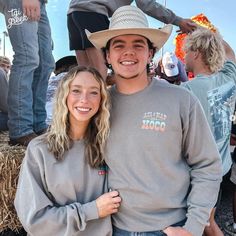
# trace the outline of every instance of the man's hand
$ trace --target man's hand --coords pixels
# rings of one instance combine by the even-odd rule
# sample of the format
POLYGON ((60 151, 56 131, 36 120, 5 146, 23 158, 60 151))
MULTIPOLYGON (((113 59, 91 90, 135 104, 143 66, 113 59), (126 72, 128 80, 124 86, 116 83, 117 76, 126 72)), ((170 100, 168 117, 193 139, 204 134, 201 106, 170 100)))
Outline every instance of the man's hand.
POLYGON ((197 27, 198 26, 195 22, 190 19, 184 19, 179 22, 179 27, 181 29, 176 32, 180 33, 190 33, 194 31, 197 27))
POLYGON ((165 233, 169 236, 193 236, 192 234, 183 228, 181 227, 168 227, 164 230, 162 231, 165 233))
POLYGON ((23 14, 27 16, 30 20, 35 21, 39 21, 40 19, 40 4, 39 0, 22 0, 22 4, 23 14))

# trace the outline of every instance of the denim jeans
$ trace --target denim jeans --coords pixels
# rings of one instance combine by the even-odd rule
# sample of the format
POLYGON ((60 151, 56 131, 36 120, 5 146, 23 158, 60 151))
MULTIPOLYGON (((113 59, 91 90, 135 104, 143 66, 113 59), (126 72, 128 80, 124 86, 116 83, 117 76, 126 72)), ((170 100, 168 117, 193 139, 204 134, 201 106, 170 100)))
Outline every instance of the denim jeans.
POLYGON ((117 228, 113 226, 113 236, 164 236, 165 234, 161 231, 144 232, 131 232, 120 229, 117 228))
POLYGON ((7 121, 8 123, 8 117, 7 113, 1 112, 0 110, 0 131, 4 131, 8 130, 7 121))
POLYGON ((54 67, 54 60, 52 54, 52 43, 50 27, 46 11, 45 4, 41 2, 41 17, 39 21, 30 21, 22 12, 22 1, 16 0, 10 0, 6 1, 3 1, 5 5, 3 9, 10 39, 15 54, 9 80, 8 107, 9 111, 8 112, 9 119, 8 123, 9 129, 9 135, 12 139, 21 137, 31 133, 40 131, 46 128, 46 112, 45 108, 47 87, 49 77, 54 67))
MULTIPOLYGON (((146 232, 131 232, 120 229, 114 226, 113 227, 113 236, 164 236, 165 234, 162 230, 146 232)), ((183 226, 186 220, 186 219, 183 220, 175 224, 171 225, 172 226, 183 226)))

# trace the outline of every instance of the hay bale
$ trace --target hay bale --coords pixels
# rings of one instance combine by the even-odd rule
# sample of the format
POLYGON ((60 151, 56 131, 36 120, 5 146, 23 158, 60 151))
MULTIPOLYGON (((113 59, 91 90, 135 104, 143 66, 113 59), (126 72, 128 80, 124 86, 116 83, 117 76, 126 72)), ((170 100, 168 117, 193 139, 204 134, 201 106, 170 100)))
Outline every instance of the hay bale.
POLYGON ((11 229, 12 231, 19 232, 22 226, 18 219, 14 206, 14 201, 16 190, 17 184, 20 168, 23 158, 25 154, 25 147, 19 146, 9 146, 7 143, 8 138, 3 136, 7 134, 0 134, 0 163, 0 190, 1 188, 0 195, 0 233, 7 229, 11 229))

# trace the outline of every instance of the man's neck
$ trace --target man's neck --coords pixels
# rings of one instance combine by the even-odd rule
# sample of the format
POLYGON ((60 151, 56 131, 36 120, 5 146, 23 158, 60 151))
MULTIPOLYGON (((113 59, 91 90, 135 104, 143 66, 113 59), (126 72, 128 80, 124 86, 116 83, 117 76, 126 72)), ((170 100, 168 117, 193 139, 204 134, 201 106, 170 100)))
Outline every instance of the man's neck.
POLYGON ((199 74, 204 75, 211 75, 212 73, 208 66, 207 67, 204 63, 203 65, 203 62, 199 62, 195 67, 194 69, 193 67, 193 72, 194 76, 201 75, 199 74))
POLYGON ((150 83, 151 79, 146 76, 134 78, 129 79, 118 77, 120 76, 116 76, 116 83, 117 89, 120 93, 127 94, 133 94, 137 92, 141 91, 147 87, 150 83))

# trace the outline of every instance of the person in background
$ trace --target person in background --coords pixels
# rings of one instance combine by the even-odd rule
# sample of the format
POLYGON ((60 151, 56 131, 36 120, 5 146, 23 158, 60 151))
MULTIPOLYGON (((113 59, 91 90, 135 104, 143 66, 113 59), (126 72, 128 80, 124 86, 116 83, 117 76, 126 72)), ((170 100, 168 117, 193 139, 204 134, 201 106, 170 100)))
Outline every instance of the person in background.
POLYGON ((113 236, 136 235, 200 236, 208 222, 210 212, 216 201, 222 176, 221 163, 218 151, 200 103, 190 92, 180 87, 154 79, 150 79, 148 75, 148 68, 156 50, 161 48, 171 34, 172 26, 168 25, 160 29, 149 28, 146 16, 140 9, 134 6, 124 6, 117 9, 112 16, 110 26, 108 30, 93 33, 86 31, 89 40, 98 48, 103 48, 106 55, 107 63, 113 68, 116 84, 112 86, 110 91, 112 99, 111 122, 111 129, 106 150, 106 162, 109 168, 108 186, 118 191, 122 199, 122 203, 117 213, 112 215, 113 225, 113 236))
POLYGON ((22 145, 27 146, 30 140, 36 137, 45 131, 47 127, 45 120, 46 120, 46 112, 45 108, 48 80, 54 68, 55 63, 52 54, 52 45, 51 32, 46 10, 46 0, 17 0, 10 1, 0 0, 0 10, 4 15, 9 36, 14 53, 14 57, 9 80, 8 103, 8 121, 10 145, 22 145))
POLYGON ((0 131, 4 131, 8 130, 8 124, 7 126, 8 118, 8 106, 7 102, 8 90, 8 78, 9 72, 11 68, 11 63, 9 58, 5 56, 0 56, 0 131))
MULTIPOLYGON (((191 34, 187 36, 184 46, 185 56, 186 70, 191 72, 195 75, 194 79, 183 84, 183 86, 197 96, 203 108, 216 143, 221 157, 223 171, 223 175, 227 174, 232 164, 230 148, 231 120, 234 111, 234 107, 236 99, 236 64, 235 55, 232 49, 222 38, 219 32, 213 32, 208 29, 200 27, 191 34)), ((218 226, 214 219, 215 211, 214 207, 210 219, 210 226, 206 227, 204 232, 206 236, 221 236, 223 233, 218 226)))
POLYGON ((0 68, 2 68, 8 76, 9 73, 11 68, 11 63, 9 58, 5 56, 0 56, 0 68))
POLYGON ((7 121, 8 123, 8 107, 7 103, 8 87, 8 78, 6 72, 0 67, 0 131, 4 131, 8 130, 7 121))
POLYGON ((188 79, 186 71, 184 66, 182 62, 178 59, 174 53, 170 52, 166 52, 163 56, 159 61, 157 66, 155 70, 156 74, 161 79, 163 79, 167 81, 172 84, 180 85, 181 82, 185 82, 189 80, 188 79))
POLYGON ((74 56, 65 56, 57 61, 56 64, 54 72, 55 75, 51 76, 48 82, 47 94, 46 99, 46 109, 47 115, 46 122, 49 126, 50 125, 52 118, 53 99, 59 83, 62 80, 69 70, 77 65, 76 57, 74 56))
POLYGON ((234 114, 232 117, 232 125, 230 141, 230 145, 234 147, 234 149, 232 153, 231 154, 233 163, 231 167, 231 171, 230 180, 232 182, 233 186, 232 208, 233 212, 233 223, 232 221, 228 221, 225 223, 224 230, 230 235, 235 236, 236 234, 236 115, 235 117, 236 111, 236 105, 235 107, 234 114))
POLYGON ((74 235, 83 236, 101 235, 112 236, 112 231, 110 215, 117 212, 121 201, 117 191, 113 191, 107 192, 107 180, 106 182, 107 169, 104 162, 104 150, 109 133, 109 99, 105 84, 100 74, 94 68, 80 67, 76 67, 71 69, 61 82, 57 91, 55 99, 55 108, 52 123, 48 131, 44 134, 31 141, 26 151, 26 155, 21 168, 15 200, 15 207, 19 218, 24 228, 29 235, 36 236, 54 235, 59 236, 70 236, 74 235))
MULTIPOLYGON (((196 24, 190 19, 185 19, 178 16, 173 12, 169 9, 166 8, 155 0, 93 0, 71 0, 69 7, 67 20, 68 24, 69 35, 70 45, 70 50, 75 50, 77 59, 79 65, 88 65, 97 68, 105 79, 107 76, 107 70, 103 56, 103 55, 100 49, 96 49, 87 38, 85 33, 85 29, 87 29, 91 32, 101 31, 107 29, 109 25, 109 18, 114 12, 117 8, 122 6, 129 5, 132 3, 136 3, 136 5, 148 15, 158 20, 167 24, 172 24, 178 26, 180 31, 184 33, 188 33, 196 28, 196 24)), ((111 76, 108 76, 108 83, 110 85, 114 83, 114 81, 111 76)))

